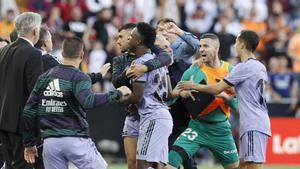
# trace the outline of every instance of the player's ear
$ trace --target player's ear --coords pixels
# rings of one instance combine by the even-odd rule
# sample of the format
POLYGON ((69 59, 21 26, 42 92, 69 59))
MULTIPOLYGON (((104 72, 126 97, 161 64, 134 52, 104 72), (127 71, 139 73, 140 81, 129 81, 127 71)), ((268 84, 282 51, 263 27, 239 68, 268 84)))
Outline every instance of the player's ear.
POLYGON ((240 46, 241 49, 245 49, 245 44, 243 43, 241 43, 240 46))
POLYGON ((82 50, 80 55, 80 59, 83 59, 84 53, 84 51, 82 50))

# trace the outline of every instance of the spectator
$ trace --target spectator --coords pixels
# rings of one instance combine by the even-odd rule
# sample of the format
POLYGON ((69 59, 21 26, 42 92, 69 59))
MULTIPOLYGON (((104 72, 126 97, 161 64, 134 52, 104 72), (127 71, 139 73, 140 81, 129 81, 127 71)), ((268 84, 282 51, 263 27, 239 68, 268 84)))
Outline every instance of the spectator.
POLYGON ((98 13, 97 18, 95 22, 93 27, 96 32, 96 36, 99 41, 102 42, 102 43, 105 48, 108 42, 109 37, 108 33, 107 24, 111 22, 112 17, 112 13, 111 9, 107 8, 104 8, 98 13))
POLYGON ((288 46, 288 55, 293 61, 293 69, 295 73, 300 73, 300 23, 299 21, 297 29, 293 36, 290 39, 288 46))
POLYGON ((221 45, 219 51, 220 59, 226 61, 231 57, 232 57, 231 51, 234 43, 235 43, 236 36, 230 33, 229 32, 227 28, 230 27, 227 25, 230 25, 229 21, 225 16, 221 16, 218 23, 219 23, 220 29, 220 30, 216 32, 217 35, 219 39, 221 45))
POLYGON ((290 112, 295 111, 297 105, 298 99, 298 81, 296 75, 288 69, 288 60, 286 56, 281 56, 277 58, 278 60, 279 65, 278 72, 270 72, 269 75, 270 83, 271 97, 274 102, 282 103, 286 102, 290 103, 290 112))
POLYGON ((9 34, 13 31, 14 27, 14 23, 13 23, 15 16, 15 14, 13 10, 7 10, 6 15, 2 18, 4 19, 0 20, 0 37, 7 39, 9 38, 9 34))
MULTIPOLYGON (((169 18, 175 21, 175 23, 180 24, 182 23, 180 22, 185 22, 180 20, 180 15, 178 9, 178 7, 175 0, 160 0, 158 1, 157 12, 157 20, 159 20, 163 18, 169 18)), ((178 0, 177 0, 177 4, 178 2, 178 0)))
POLYGON ((80 38, 83 36, 84 32, 87 27, 87 25, 83 20, 83 14, 81 8, 77 6, 76 6, 72 9, 71 13, 71 17, 69 21, 64 25, 64 29, 66 32, 68 37, 69 36, 76 36, 80 38))
POLYGON ((221 32, 223 27, 226 33, 233 34, 231 35, 237 36, 241 30, 241 26, 240 22, 235 16, 234 9, 232 8, 226 8, 228 9, 224 9, 224 11, 220 14, 219 19, 215 24, 214 27, 214 32, 221 32), (224 22, 225 19, 225 24, 224 22))
POLYGON ((5 15, 8 10, 12 10, 14 13, 18 13, 18 7, 16 3, 16 0, 8 0, 10 1, 4 0, 0 0, 0 5, 1 3, 0 8, 0 13, 1 11, 0 15, 1 17, 5 15))
POLYGON ((55 0, 42 0, 44 1, 36 0, 28 0, 29 11, 36 12, 40 14, 42 18, 43 22, 45 20, 48 14, 53 6, 54 2, 53 1, 55 0))
MULTIPOLYGON (((106 63, 107 55, 102 46, 101 42, 97 41, 96 40, 93 44, 93 46, 92 50, 89 55, 89 73, 98 72, 100 67, 101 67, 106 63)), ((97 83, 93 85, 93 91, 98 92, 103 92, 102 86, 103 82, 102 84, 98 83, 97 83)))
POLYGON ((51 32, 56 33, 56 32, 60 32, 62 31, 63 23, 64 25, 63 21, 60 16, 61 15, 61 11, 57 7, 53 7, 50 11, 50 13, 48 19, 46 23, 48 27, 49 27, 51 32))
POLYGON ((90 16, 94 16, 104 8, 110 8, 112 5, 112 0, 86 0, 86 3, 87 9, 89 13, 88 15, 90 16))
POLYGON ((216 4, 212 1, 206 0, 187 0, 185 7, 185 11, 187 15, 187 17, 186 24, 190 31, 198 34, 205 33, 209 31, 213 25, 213 21, 217 14, 217 8, 216 4))
POLYGON ((266 0, 245 0, 241 1, 236 1, 235 6, 238 11, 238 14, 239 18, 243 19, 248 20, 253 18, 253 13, 255 13, 256 14, 255 19, 256 22, 260 22, 265 21, 268 17, 268 9, 266 4, 266 0))
MULTIPOLYGON (((276 38, 272 41, 266 44, 266 61, 269 62, 270 58, 273 57, 279 56, 283 54, 286 55, 287 50, 288 46, 288 36, 285 31, 285 30, 282 29, 275 32, 276 34, 276 38)), ((288 60, 289 62, 288 67, 291 68, 292 68, 292 62, 290 58, 288 60)))
POLYGON ((116 5, 116 14, 120 19, 122 24, 125 24, 129 22, 134 23, 138 21, 140 16, 139 12, 137 7, 136 0, 119 0, 117 4, 116 5))

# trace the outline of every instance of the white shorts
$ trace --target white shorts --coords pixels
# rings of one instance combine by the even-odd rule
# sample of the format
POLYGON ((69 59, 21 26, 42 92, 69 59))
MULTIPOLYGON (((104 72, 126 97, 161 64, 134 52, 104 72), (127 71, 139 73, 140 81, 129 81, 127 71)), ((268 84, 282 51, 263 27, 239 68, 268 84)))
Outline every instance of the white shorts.
POLYGON ((143 122, 140 126, 138 141, 137 146, 137 159, 140 160, 144 160, 148 162, 154 162, 159 163, 161 162, 167 164, 168 160, 168 138, 172 131, 173 123, 174 122, 170 119, 156 119, 147 121, 143 122))
POLYGON ((240 146, 239 153, 240 159, 246 162, 264 163, 266 160, 266 150, 268 138, 269 136, 261 132, 257 131, 249 131, 245 133, 240 137, 240 146))

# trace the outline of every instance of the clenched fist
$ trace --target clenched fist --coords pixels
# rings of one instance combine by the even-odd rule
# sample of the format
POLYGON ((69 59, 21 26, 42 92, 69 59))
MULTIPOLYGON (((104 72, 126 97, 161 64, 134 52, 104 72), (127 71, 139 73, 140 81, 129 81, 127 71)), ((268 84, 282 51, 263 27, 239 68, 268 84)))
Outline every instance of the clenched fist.
POLYGON ((130 95, 132 92, 129 88, 125 86, 122 86, 116 89, 121 92, 123 96, 130 95))

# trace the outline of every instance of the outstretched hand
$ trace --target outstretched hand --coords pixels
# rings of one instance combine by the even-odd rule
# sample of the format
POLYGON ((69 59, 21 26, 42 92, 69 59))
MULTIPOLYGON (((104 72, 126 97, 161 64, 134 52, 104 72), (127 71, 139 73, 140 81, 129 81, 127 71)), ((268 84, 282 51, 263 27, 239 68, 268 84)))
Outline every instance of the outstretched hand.
POLYGON ((24 159, 25 159, 27 163, 31 164, 35 163, 35 158, 38 157, 38 152, 36 146, 32 146, 34 147, 25 147, 24 152, 24 159))
POLYGON ((100 69, 100 73, 102 76, 103 78, 107 73, 110 68, 111 68, 111 64, 109 63, 107 63, 103 65, 100 69))

